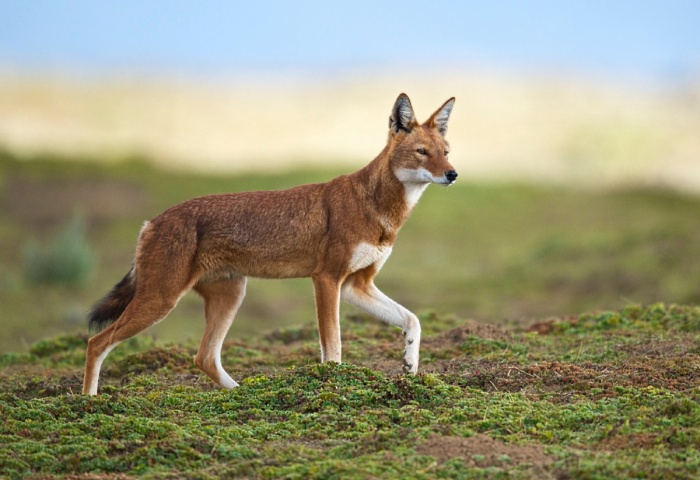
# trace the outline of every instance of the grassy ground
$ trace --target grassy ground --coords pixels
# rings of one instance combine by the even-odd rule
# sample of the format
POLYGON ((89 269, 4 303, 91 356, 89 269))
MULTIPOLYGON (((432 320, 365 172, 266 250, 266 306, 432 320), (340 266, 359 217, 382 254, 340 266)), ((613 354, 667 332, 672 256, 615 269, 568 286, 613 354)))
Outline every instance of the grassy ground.
POLYGON ((400 375, 401 333, 346 308, 342 322, 345 365, 317 365, 318 345, 313 318, 313 300, 309 281, 254 281, 224 349, 224 365, 243 386, 233 391, 219 391, 194 368, 192 360, 203 324, 201 301, 188 295, 165 322, 114 350, 104 365, 100 396, 80 397, 85 344, 85 310, 127 272, 140 223, 180 200, 205 193, 283 187, 310 181, 322 181, 339 172, 296 171, 277 175, 205 176, 161 172, 136 159, 108 165, 40 157, 25 161, 6 154, 0 155, 0 258, 3 268, 0 296, 4 332, 0 347, 0 475, 11 478, 161 478, 694 478, 700 475, 700 389, 700 309, 687 305, 700 304, 700 199, 657 190, 588 191, 534 186, 462 183, 450 189, 428 188, 378 279, 380 288, 421 315, 424 332, 421 372, 417 377, 400 375), (25 255, 32 240, 41 248, 74 217, 80 210, 97 265, 85 286, 33 285, 26 275, 25 255))
POLYGON ((345 365, 317 364, 317 337, 312 325, 280 329, 252 343, 230 341, 224 347, 224 363, 242 386, 229 392, 216 389, 193 368, 194 344, 163 344, 142 336, 116 349, 105 364, 100 396, 78 396, 86 336, 65 336, 36 342, 26 354, 1 354, 0 387, 0 471, 5 478, 358 478, 586 478, 595 479, 628 478, 668 479, 697 478, 700 474, 700 311, 697 307, 654 305, 542 321, 523 328, 507 328, 441 315, 423 316, 422 372, 415 376, 400 375, 401 333, 358 315, 343 319, 345 365))

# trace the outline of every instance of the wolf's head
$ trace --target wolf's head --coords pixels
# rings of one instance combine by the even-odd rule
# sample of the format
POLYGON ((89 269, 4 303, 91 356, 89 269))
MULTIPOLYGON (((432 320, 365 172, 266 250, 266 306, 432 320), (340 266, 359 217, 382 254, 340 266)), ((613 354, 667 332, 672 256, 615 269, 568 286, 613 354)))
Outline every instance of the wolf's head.
POLYGON ((448 160, 449 150, 449 145, 445 139, 449 117, 455 102, 455 97, 449 99, 422 124, 417 123, 410 100, 407 95, 402 93, 397 99, 392 110, 389 122, 389 144, 392 169, 398 179, 407 186, 433 183, 448 186, 455 182, 458 174, 448 160))

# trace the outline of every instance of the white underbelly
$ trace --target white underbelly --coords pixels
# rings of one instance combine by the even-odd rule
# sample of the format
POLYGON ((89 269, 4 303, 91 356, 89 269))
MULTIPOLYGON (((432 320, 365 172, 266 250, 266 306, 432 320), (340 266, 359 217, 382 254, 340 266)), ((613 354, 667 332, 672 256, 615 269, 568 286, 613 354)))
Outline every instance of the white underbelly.
POLYGON ((350 273, 358 271, 379 262, 377 269, 378 271, 391 253, 393 247, 386 245, 374 245, 362 242, 356 246, 349 264, 350 273))

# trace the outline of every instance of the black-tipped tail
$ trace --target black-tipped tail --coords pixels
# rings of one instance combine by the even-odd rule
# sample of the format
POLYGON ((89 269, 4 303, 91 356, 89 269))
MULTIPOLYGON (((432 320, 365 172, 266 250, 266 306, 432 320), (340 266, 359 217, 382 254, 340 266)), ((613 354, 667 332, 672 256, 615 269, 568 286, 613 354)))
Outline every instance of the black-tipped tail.
POLYGON ((134 297, 136 286, 136 279, 134 267, 133 267, 122 280, 114 286, 110 292, 105 297, 92 307, 88 315, 89 325, 90 332, 96 333, 104 329, 116 321, 124 311, 134 297))

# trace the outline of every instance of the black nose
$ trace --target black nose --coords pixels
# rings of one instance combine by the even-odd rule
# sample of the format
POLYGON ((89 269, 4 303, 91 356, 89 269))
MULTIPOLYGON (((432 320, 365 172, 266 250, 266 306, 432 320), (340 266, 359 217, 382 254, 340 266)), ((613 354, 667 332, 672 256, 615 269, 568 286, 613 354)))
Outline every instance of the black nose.
POLYGON ((448 181, 453 182, 457 179, 458 175, 458 173, 457 172, 453 170, 450 170, 445 172, 445 177, 446 177, 448 181))

